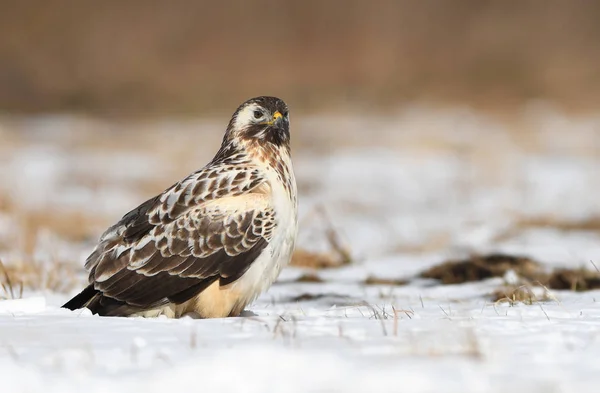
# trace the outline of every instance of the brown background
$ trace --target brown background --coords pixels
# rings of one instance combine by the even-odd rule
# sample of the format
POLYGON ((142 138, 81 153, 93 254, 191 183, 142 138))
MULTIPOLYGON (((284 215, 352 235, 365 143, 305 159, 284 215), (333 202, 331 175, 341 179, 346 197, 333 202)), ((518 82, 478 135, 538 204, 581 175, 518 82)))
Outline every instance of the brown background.
POLYGON ((282 96, 297 109, 318 111, 346 108, 357 110, 387 110, 405 102, 464 103, 487 109, 514 109, 530 99, 550 99, 572 110, 593 111, 600 101, 600 1, 362 1, 358 0, 210 1, 124 1, 44 0, 16 1, 4 0, 0 2, 0 111, 12 113, 58 111, 79 111, 100 114, 192 114, 215 111, 227 113, 248 96, 267 94, 282 96))

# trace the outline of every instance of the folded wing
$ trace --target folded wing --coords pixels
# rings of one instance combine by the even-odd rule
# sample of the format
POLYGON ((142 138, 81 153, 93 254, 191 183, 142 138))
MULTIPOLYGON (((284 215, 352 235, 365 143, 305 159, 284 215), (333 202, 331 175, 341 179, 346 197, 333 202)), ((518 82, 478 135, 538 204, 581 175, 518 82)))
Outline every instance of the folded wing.
POLYGON ((90 283, 96 294, 85 306, 100 314, 110 314, 99 309, 106 306, 116 307, 120 305, 143 309, 155 308, 170 302, 179 304, 189 300, 218 279, 222 286, 231 283, 241 277, 270 242, 275 224, 275 219, 266 184, 257 171, 244 168, 237 170, 228 167, 226 171, 206 169, 191 176, 130 212, 116 225, 108 229, 102 237, 98 246, 86 261, 90 283))
MULTIPOLYGON (((191 210, 167 225, 154 227, 150 232, 126 249, 117 247, 97 263, 89 274, 93 277, 94 287, 104 295, 131 305, 146 308, 156 307, 167 302, 181 303, 188 300, 214 281, 219 280, 222 285, 227 285, 242 276, 267 245, 271 237, 274 226, 274 214, 271 208, 263 208, 237 209, 233 211, 223 211, 209 206, 191 210)), ((242 206, 244 197, 237 197, 242 206)))

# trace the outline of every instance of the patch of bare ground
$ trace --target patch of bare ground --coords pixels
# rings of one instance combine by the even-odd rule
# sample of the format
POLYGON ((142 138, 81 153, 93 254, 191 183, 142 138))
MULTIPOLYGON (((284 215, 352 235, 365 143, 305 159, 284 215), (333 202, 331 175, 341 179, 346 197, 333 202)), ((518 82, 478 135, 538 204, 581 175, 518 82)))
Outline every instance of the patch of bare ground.
POLYGON ((290 303, 309 301, 323 301, 332 305, 340 306, 358 305, 360 302, 345 295, 338 294, 334 293, 303 293, 298 295, 284 299, 283 302, 292 302, 290 303))
POLYGON ((343 243, 339 234, 335 229, 323 208, 318 208, 314 211, 325 225, 324 236, 329 249, 325 252, 318 252, 299 249, 295 250, 291 262, 291 266, 299 267, 320 269, 327 268, 335 268, 350 264, 353 261, 349 247, 343 243))
POLYGON ((397 286, 401 286, 409 284, 409 280, 383 277, 373 276, 368 276, 364 281, 364 285, 378 285, 397 286))
POLYGON ((504 285, 492 292, 491 297, 493 301, 530 304, 541 301, 554 300, 549 290, 589 291, 588 290, 600 289, 600 269, 591 270, 582 268, 576 269, 560 268, 549 271, 538 262, 527 257, 502 254, 491 254, 489 255, 474 255, 465 259, 448 261, 433 267, 421 273, 419 277, 437 279, 443 284, 457 284, 475 281, 479 281, 494 277, 503 277, 510 271, 514 272, 519 282, 504 285))
POLYGON ((460 260, 451 260, 421 272, 420 277, 440 280, 442 284, 455 284, 473 281, 479 281, 494 277, 502 277, 509 271, 514 271, 518 276, 534 280, 539 279, 543 272, 541 265, 537 262, 529 258, 522 256, 515 256, 498 253, 486 255, 473 255, 468 258, 460 260))
POLYGON ((390 250, 390 252, 396 253, 406 253, 404 254, 434 252, 446 249, 451 246, 452 242, 452 238, 450 233, 437 233, 431 235, 422 242, 418 244, 406 244, 406 243, 394 245, 390 250))
POLYGON ((314 273, 306 273, 292 281, 295 283, 321 283, 326 282, 320 276, 314 273))
POLYGON ((327 268, 336 268, 348 264, 349 260, 345 258, 334 250, 330 252, 314 252, 300 249, 296 249, 292 257, 291 266, 299 267, 320 269, 327 268))
POLYGON ((568 220, 551 217, 538 217, 518 220, 516 227, 524 229, 533 228, 551 228, 567 232, 568 231, 596 231, 600 232, 600 216, 591 216, 581 220, 568 220))
POLYGON ((560 290, 585 291, 589 290, 600 289, 600 272, 596 271, 593 271, 581 268, 582 269, 556 269, 548 276, 547 285, 550 288, 560 290))
POLYGON ((571 220, 554 217, 535 217, 521 218, 517 219, 513 225, 505 231, 495 237, 495 241, 501 241, 509 239, 519 235, 522 231, 530 229, 538 229, 542 228, 553 229, 563 232, 574 232, 579 231, 592 232, 596 232, 600 233, 600 216, 592 216, 579 220, 571 220))
MULTIPOLYGON (((392 278, 388 277, 368 276, 365 280, 361 281, 360 284, 367 285, 374 285, 397 286, 401 286, 406 285, 410 283, 410 281, 406 279, 392 278)), ((282 283, 323 283, 327 281, 316 273, 312 272, 308 272, 303 274, 297 278, 291 281, 281 282, 282 283)))

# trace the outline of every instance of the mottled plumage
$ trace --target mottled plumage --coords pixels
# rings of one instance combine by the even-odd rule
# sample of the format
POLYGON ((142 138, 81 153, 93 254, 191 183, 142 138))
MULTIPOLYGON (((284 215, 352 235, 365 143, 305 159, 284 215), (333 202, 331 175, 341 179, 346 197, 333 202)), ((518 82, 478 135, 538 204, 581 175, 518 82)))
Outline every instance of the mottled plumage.
POLYGON ((235 112, 227 128, 221 148, 209 164, 128 213, 101 236, 99 243, 84 265, 89 272, 89 286, 62 307, 73 309, 86 307, 96 314, 122 316, 132 315, 177 317, 192 312, 200 317, 223 317, 237 315, 275 280, 283 266, 290 262, 297 230, 297 209, 296 186, 290 158, 288 106, 281 100, 273 97, 257 97, 242 104, 235 112))

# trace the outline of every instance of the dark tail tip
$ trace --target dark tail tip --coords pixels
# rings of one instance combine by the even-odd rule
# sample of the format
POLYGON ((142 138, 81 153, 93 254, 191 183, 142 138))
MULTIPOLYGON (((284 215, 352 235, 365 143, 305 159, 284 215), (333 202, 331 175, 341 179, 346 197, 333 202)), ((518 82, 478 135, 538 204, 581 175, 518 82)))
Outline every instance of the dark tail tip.
POLYGON ((104 296, 102 292, 94 289, 93 284, 88 286, 80 293, 67 302, 62 307, 73 311, 78 309, 87 308, 94 314, 102 316, 127 316, 139 310, 134 307, 128 305, 124 302, 108 297, 104 296))
POLYGON ((75 310, 79 309, 84 308, 89 301, 95 296, 101 292, 94 289, 93 284, 90 284, 80 293, 67 302, 61 307, 71 310, 75 310))

